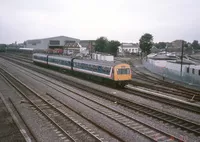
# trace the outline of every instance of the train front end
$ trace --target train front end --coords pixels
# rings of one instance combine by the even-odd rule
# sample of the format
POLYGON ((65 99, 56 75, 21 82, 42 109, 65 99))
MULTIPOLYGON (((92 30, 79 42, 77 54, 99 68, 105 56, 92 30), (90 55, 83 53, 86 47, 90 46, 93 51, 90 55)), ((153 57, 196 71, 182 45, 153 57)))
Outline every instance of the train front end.
POLYGON ((113 78, 117 85, 123 87, 129 83, 131 81, 132 77, 130 65, 126 64, 120 64, 116 65, 113 69, 114 74, 114 78, 113 78))

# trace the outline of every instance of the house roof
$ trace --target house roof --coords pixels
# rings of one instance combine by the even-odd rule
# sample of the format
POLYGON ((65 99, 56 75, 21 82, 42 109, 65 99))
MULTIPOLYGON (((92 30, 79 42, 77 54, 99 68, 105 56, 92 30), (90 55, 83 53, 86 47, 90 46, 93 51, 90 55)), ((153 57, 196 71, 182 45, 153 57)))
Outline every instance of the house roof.
POLYGON ((133 43, 122 43, 121 46, 123 48, 139 48, 139 44, 135 43, 137 44, 133 43))

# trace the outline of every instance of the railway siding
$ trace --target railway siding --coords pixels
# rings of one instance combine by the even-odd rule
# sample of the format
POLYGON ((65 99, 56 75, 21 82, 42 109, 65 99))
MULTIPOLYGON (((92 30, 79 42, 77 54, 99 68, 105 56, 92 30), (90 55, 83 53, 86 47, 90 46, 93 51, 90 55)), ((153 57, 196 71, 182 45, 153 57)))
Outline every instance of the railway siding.
POLYGON ((191 103, 187 101, 180 99, 168 96, 161 93, 159 93, 151 91, 147 90, 149 91, 142 89, 132 86, 128 86, 127 88, 131 89, 131 90, 143 93, 152 95, 154 97, 158 98, 162 98, 166 100, 168 100, 172 102, 173 101, 178 104, 178 103, 182 104, 186 104, 184 105, 188 108, 189 105, 191 107, 191 111, 195 111, 199 113, 200 113, 200 106, 199 104, 191 103))

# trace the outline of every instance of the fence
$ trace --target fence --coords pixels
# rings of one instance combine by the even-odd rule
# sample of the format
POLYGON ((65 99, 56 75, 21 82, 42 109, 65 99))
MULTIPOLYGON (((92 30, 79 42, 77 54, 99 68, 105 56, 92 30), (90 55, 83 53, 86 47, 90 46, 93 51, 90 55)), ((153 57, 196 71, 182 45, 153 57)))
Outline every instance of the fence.
POLYGON ((150 59, 146 59, 148 60, 143 60, 143 64, 145 67, 147 69, 154 73, 162 76, 163 77, 178 81, 186 83, 190 85, 197 86, 195 87, 200 87, 200 75, 198 74, 187 73, 186 70, 187 67, 191 67, 188 65, 183 65, 182 75, 179 69, 180 68, 180 64, 176 64, 177 67, 171 68, 170 69, 170 64, 174 64, 173 63, 169 63, 165 61, 166 62, 165 66, 159 66, 154 63, 156 62, 150 59))

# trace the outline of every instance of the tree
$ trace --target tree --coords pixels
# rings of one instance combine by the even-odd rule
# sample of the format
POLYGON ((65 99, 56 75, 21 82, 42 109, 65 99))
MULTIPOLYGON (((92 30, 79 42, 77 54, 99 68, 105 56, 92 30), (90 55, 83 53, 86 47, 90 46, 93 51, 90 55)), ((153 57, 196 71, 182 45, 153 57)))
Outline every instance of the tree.
POLYGON ((200 49, 200 44, 199 46, 198 40, 194 40, 192 44, 193 49, 200 49))
POLYGON ((120 46, 120 42, 118 41, 113 40, 109 41, 108 40, 106 37, 102 37, 98 38, 95 42, 95 51, 107 53, 111 54, 115 56, 117 55, 117 51, 119 46, 120 46))
POLYGON ((143 53, 146 53, 146 55, 150 53, 150 49, 152 48, 153 44, 153 36, 151 34, 147 33, 145 34, 140 38, 139 43, 141 49, 143 53))
POLYGON ((118 41, 111 40, 111 42, 110 40, 106 49, 106 52, 115 56, 117 55, 118 47, 120 46, 120 42, 118 41))
POLYGON ((193 48, 189 42, 184 41, 184 53, 189 54, 191 54, 193 52, 193 48))
POLYGON ((95 42, 95 51, 101 52, 105 52, 108 45, 108 39, 105 37, 102 37, 98 38, 95 42))
POLYGON ((159 49, 164 49, 166 47, 166 43, 164 42, 158 42, 160 43, 155 43, 154 46, 159 49))

